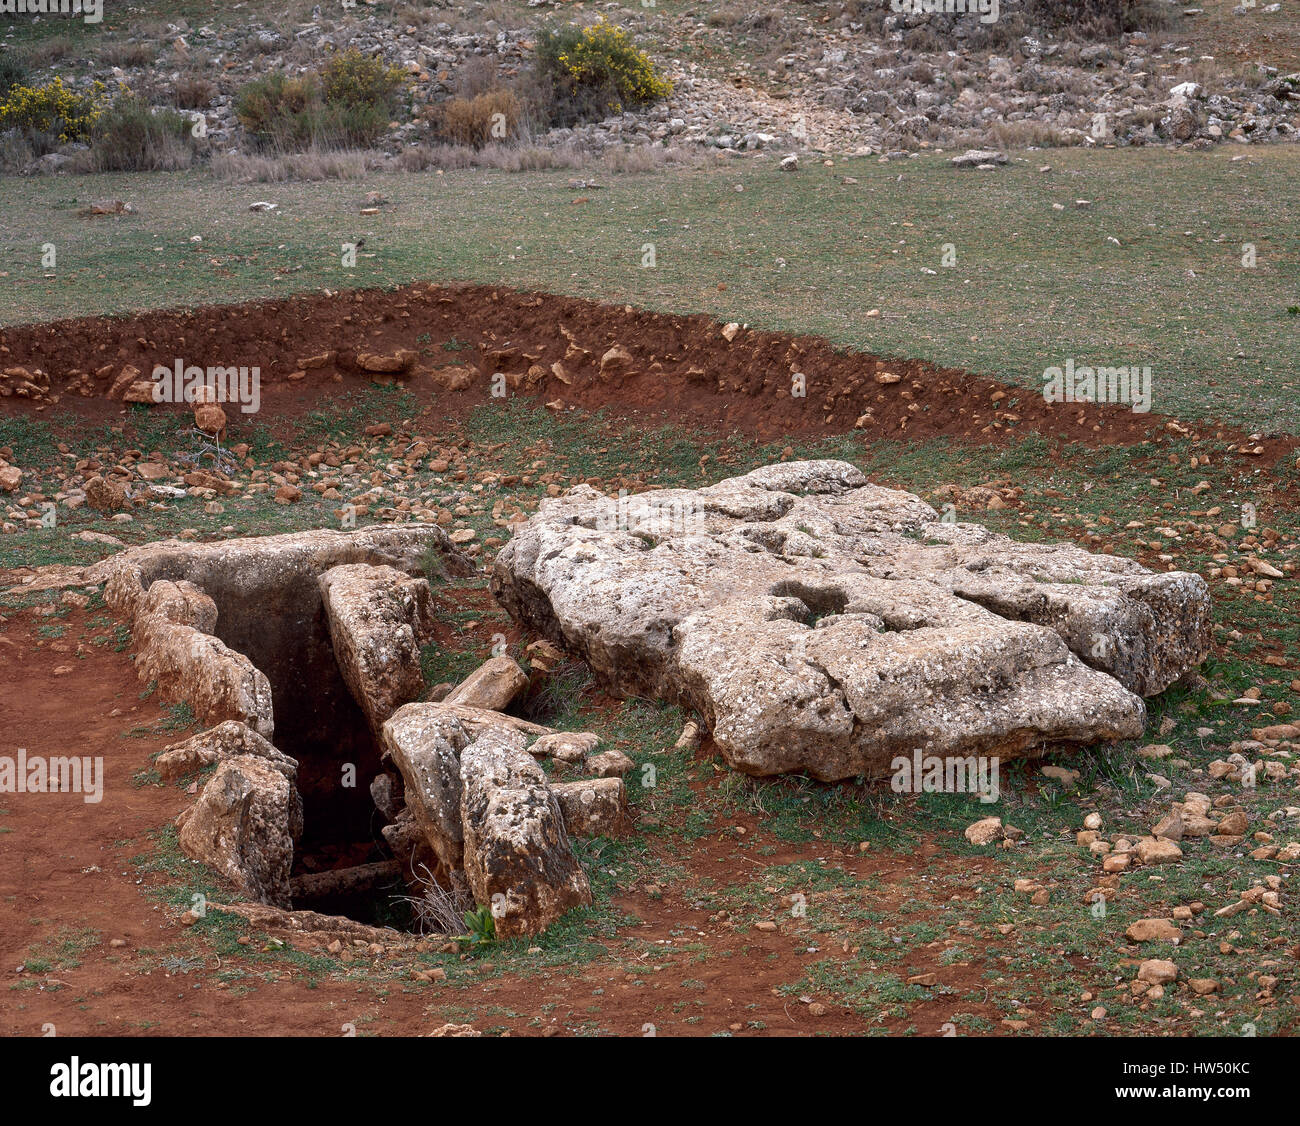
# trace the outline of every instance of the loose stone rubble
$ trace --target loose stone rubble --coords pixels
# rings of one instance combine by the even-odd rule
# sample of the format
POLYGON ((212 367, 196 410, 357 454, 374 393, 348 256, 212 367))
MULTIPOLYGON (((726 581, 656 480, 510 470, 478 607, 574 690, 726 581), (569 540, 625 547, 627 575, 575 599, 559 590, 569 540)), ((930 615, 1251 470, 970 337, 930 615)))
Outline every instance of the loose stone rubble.
POLYGON ((613 501, 585 485, 545 502, 498 555, 492 575, 492 592, 515 619, 584 659, 610 691, 673 700, 700 713, 731 766, 756 776, 803 770, 822 780, 885 775, 896 754, 1018 756, 1051 746, 1138 737, 1146 721, 1142 696, 1158 693, 1208 655, 1210 620, 1207 587, 1199 576, 1178 572, 1154 574, 1132 560, 1091 554, 1070 545, 1019 544, 978 525, 947 522, 916 496, 872 485, 848 462, 817 461, 775 464, 701 490, 662 490, 613 501))

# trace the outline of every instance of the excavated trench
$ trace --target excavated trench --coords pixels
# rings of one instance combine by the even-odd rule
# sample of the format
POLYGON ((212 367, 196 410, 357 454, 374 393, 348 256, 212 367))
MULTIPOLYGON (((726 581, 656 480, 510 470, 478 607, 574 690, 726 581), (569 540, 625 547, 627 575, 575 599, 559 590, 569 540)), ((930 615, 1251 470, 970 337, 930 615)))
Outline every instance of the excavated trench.
MULTIPOLYGON (((333 648, 328 620, 315 575, 297 577, 254 591, 216 576, 194 578, 218 605, 216 636, 227 646, 245 655, 270 681, 275 721, 274 745, 299 763, 298 787, 303 800, 304 834, 295 851, 294 878, 393 859, 380 832, 382 820, 370 794, 371 783, 381 770, 379 742, 344 681, 333 648)), ((391 897, 406 894, 401 878, 395 877, 355 893, 301 894, 295 878, 294 905, 330 914, 342 914, 367 923, 393 922, 386 909, 391 897)))
MULTIPOLYGON (((301 836, 294 841, 289 877, 292 905, 373 925, 404 926, 408 890, 401 868, 382 832, 389 819, 377 807, 370 786, 383 771, 379 734, 348 684, 331 628, 331 614, 322 591, 322 576, 341 566, 356 565, 418 576, 423 572, 422 555, 440 542, 420 529, 336 533, 326 531, 208 545, 156 544, 123 554, 108 587, 109 602, 133 612, 143 674, 164 677, 164 695, 185 698, 192 687, 201 692, 197 712, 206 727, 250 707, 247 725, 265 734, 277 750, 297 762, 296 786, 302 801, 301 836), (186 591, 192 605, 215 604, 215 622, 209 608, 191 623, 166 613, 180 633, 156 633, 159 614, 152 608, 186 591), (215 637, 229 652, 214 663, 201 661, 203 635, 215 637), (232 669, 235 680, 262 695, 222 695, 232 669), (162 582, 176 594, 151 591, 162 582), (256 689, 257 672, 266 680, 256 689)), ((458 574, 469 562, 452 559, 450 569, 458 574)))

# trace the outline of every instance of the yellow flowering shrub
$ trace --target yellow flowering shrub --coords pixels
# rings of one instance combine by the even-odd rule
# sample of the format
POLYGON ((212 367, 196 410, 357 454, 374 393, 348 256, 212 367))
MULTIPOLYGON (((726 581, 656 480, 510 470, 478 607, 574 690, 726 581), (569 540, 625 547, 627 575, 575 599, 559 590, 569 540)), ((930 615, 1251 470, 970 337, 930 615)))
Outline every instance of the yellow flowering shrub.
POLYGON ((539 37, 537 51, 540 70, 571 100, 586 100, 595 111, 618 113, 624 108, 665 98, 671 93, 672 85, 660 72, 648 55, 634 44, 627 31, 603 18, 585 29, 572 25, 543 31, 539 37))
POLYGON ((15 129, 54 135, 63 143, 88 139, 105 108, 104 84, 97 81, 88 93, 78 93, 57 77, 43 86, 14 85, 0 100, 0 131, 15 129))

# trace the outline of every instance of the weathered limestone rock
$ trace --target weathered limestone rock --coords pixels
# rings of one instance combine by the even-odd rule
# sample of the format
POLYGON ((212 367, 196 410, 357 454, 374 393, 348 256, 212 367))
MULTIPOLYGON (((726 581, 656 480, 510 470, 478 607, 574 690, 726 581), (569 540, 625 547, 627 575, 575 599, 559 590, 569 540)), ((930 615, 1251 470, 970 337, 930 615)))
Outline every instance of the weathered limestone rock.
POLYGON ((1005 836, 1005 829, 1000 816, 990 816, 972 824, 965 829, 964 836, 971 844, 982 846, 1001 841, 1005 836))
POLYGON ((513 658, 503 655, 489 659, 449 693, 441 702, 449 704, 457 704, 498 711, 504 710, 521 690, 528 686, 528 676, 513 658))
POLYGON ((155 766, 163 780, 172 780, 197 771, 225 760, 242 756, 251 756, 264 759, 281 771, 293 786, 297 783, 298 763, 244 723, 230 720, 165 748, 155 761, 155 766))
POLYGON ((1171 942, 1176 944, 1181 941, 1182 932, 1177 924, 1165 918, 1143 918, 1135 921, 1126 929, 1126 936, 1130 942, 1141 943, 1163 941, 1171 942))
POLYGON ((195 805, 183 815, 178 841, 186 855, 211 867, 241 887, 245 893, 263 903, 286 908, 290 903, 290 876, 295 838, 302 832, 302 808, 296 789, 281 770, 267 759, 248 755, 224 760, 202 790, 195 805))
POLYGON ((490 906, 499 938, 538 933, 571 908, 592 903, 588 879, 572 851, 558 803, 548 787, 543 770, 526 751, 524 734, 509 730, 484 733, 461 752, 460 770, 465 872, 477 903, 490 906))
POLYGON ((1141 695, 1158 692, 1207 655, 1210 607, 1204 581, 1190 574, 1153 574, 1133 561, 1088 553, 1074 547, 1018 544, 977 525, 946 523, 918 497, 872 485, 848 462, 819 461, 776 464, 700 490, 662 490, 613 501, 585 485, 544 503, 496 558, 492 591, 514 618, 584 659, 601 681, 615 693, 666 698, 701 712, 729 763, 754 775, 804 770, 823 780, 886 774, 895 753, 1023 755, 1049 745, 1137 737, 1146 722, 1141 695))
POLYGON ((404 786, 406 809, 423 832, 441 863, 452 870, 462 867, 460 755, 466 745, 488 733, 515 732, 526 741, 555 736, 549 728, 489 710, 467 706, 425 702, 403 705, 384 723, 380 734, 384 751, 401 773, 404 786))
POLYGON ((549 757, 566 764, 575 764, 583 762, 590 753, 594 752, 600 741, 598 736, 593 733, 581 732, 555 732, 536 739, 527 749, 535 757, 549 757))
POLYGON ((421 643, 432 633, 432 596, 427 579, 411 577, 393 567, 352 564, 330 568, 318 580, 331 635, 334 655, 346 686, 375 730, 399 707, 417 698, 425 686, 420 664, 421 643))
POLYGON ((324 529, 275 536, 238 538, 210 543, 170 540, 130 548, 93 567, 95 581, 106 581, 105 600, 116 610, 134 614, 135 604, 157 579, 187 579, 214 598, 222 610, 223 619, 232 619, 240 612, 263 630, 277 610, 299 609, 296 595, 306 599, 313 613, 321 607, 317 577, 333 567, 359 563, 393 567, 409 575, 424 575, 425 562, 435 555, 448 573, 462 575, 472 572, 473 563, 454 549, 441 527, 429 524, 375 525, 351 531, 324 529), (252 605, 234 606, 237 600, 252 605))
POLYGON ((631 758, 617 749, 612 749, 587 757, 585 766, 587 771, 600 778, 617 777, 621 778, 634 768, 634 764, 631 758))
POLYGON ((384 749, 401 772, 405 788, 406 810, 423 833, 442 865, 451 870, 462 868, 463 838, 461 823, 461 792, 460 753, 473 737, 471 727, 439 704, 407 704, 384 723, 381 734, 384 749))
POLYGON ((370 784, 369 791, 377 810, 389 821, 394 821, 403 810, 405 805, 404 784, 400 779, 387 771, 376 775, 370 784))
MULTIPOLYGON (((382 832, 410 875, 416 875, 421 862, 441 881, 467 887, 477 903, 493 907, 499 934, 537 933, 570 906, 591 901, 588 883, 568 844, 568 835, 614 835, 626 825, 626 796, 621 778, 597 779, 551 786, 527 744, 556 739, 561 733, 485 709, 435 703, 411 703, 399 709, 382 727, 383 748, 402 775, 406 806, 382 832)), ((579 747, 595 746, 595 737, 586 733, 564 733, 579 747)))
POLYGON ((211 633, 218 617, 215 602, 191 583, 162 580, 153 584, 135 603, 137 609, 132 630, 138 677, 144 683, 156 683, 159 696, 167 702, 187 702, 198 719, 204 724, 219 724, 229 719, 244 724, 269 740, 274 734, 272 692, 267 679, 244 654, 232 650, 211 633))
POLYGON ((618 836, 626 829, 628 814, 626 790, 621 776, 567 782, 551 783, 551 791, 558 802, 568 833, 574 837, 618 836))
POLYGON ((1171 841, 1161 838, 1141 838, 1137 843, 1134 850, 1142 864, 1155 864, 1178 863, 1182 858, 1183 854, 1178 845, 1171 841))
POLYGON ((904 546, 887 566, 870 566, 872 573, 888 578, 922 578, 1004 617, 1050 627, 1082 661, 1120 681, 1130 691, 1145 697, 1160 693, 1208 654, 1211 622, 1208 590, 1201 576, 1184 572, 1152 573, 1132 559, 1092 554, 1070 544, 1021 544, 976 524, 941 524, 925 530, 928 539, 942 543, 904 546))

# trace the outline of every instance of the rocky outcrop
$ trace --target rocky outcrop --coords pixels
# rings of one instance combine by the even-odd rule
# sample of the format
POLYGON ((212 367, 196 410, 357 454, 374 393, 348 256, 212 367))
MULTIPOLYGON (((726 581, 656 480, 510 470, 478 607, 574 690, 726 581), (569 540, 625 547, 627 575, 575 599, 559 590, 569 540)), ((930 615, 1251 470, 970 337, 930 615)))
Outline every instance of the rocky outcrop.
POLYGON ((1053 744, 1137 737, 1145 724, 1143 696, 1159 692, 1209 652, 1209 601, 1204 580, 1185 573, 1153 574, 1132 560, 1093 555, 1070 545, 1022 545, 977 525, 949 523, 914 495, 872 485, 848 462, 822 461, 775 464, 701 490, 662 490, 613 501, 585 485, 544 503, 497 556, 492 591, 514 618, 585 660, 611 691, 671 699, 701 713, 729 764, 754 775, 803 770, 823 780, 886 773, 896 753, 1023 755, 1053 744))
POLYGON ((425 578, 413 578, 393 567, 352 564, 331 568, 318 579, 335 657, 345 684, 375 730, 400 706, 417 698, 425 687, 419 652, 433 629, 430 586, 425 578))
POLYGON ((274 906, 289 907, 294 844, 302 831, 302 808, 296 789, 281 770, 267 759, 244 754, 221 762, 211 780, 204 787, 197 802, 180 819, 179 844, 187 856, 209 866, 237 885, 247 896, 274 906))

